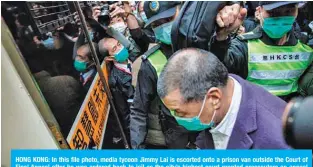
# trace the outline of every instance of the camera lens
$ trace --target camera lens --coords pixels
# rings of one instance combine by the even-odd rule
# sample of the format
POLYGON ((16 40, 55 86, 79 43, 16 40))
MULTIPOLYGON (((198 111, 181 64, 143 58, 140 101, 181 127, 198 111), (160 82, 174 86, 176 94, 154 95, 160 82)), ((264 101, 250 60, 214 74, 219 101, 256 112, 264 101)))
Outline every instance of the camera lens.
POLYGON ((109 6, 108 4, 104 4, 101 8, 101 12, 98 18, 99 23, 103 24, 108 25, 110 21, 110 15, 109 17, 110 12, 109 10, 109 6))

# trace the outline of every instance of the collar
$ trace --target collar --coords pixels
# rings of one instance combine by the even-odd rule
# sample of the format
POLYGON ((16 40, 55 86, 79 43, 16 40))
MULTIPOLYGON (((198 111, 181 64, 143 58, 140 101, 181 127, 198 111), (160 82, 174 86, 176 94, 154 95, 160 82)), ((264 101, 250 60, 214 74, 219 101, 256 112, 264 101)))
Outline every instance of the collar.
POLYGON ((129 74, 131 74, 131 69, 129 67, 130 64, 122 64, 114 61, 114 66, 118 69, 129 74))
POLYGON ((95 69, 92 69, 84 73, 81 73, 81 77, 82 77, 84 81, 83 80, 84 84, 91 78, 95 71, 95 69))
POLYGON ((223 134, 229 137, 230 137, 234 127, 239 110, 240 105, 241 101, 242 93, 242 88, 238 81, 232 77, 230 75, 230 77, 234 82, 234 89, 231 102, 229 109, 227 113, 221 122, 216 127, 211 129, 210 132, 211 133, 218 133, 223 134))

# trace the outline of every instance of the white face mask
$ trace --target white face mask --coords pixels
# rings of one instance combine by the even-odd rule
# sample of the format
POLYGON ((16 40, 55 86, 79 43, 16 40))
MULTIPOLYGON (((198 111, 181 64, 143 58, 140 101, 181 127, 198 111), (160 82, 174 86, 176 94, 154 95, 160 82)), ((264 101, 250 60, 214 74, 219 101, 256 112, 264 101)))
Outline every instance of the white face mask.
POLYGON ((127 27, 127 25, 123 22, 119 22, 117 23, 116 23, 110 26, 112 27, 112 28, 118 31, 123 34, 124 34, 127 27))

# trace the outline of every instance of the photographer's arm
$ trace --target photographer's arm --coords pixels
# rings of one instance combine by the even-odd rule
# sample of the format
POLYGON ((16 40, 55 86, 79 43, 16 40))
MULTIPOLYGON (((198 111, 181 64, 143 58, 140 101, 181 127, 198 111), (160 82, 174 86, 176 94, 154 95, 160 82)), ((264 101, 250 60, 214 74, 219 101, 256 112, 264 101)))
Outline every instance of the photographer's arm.
POLYGON ((93 19, 95 19, 98 23, 98 18, 101 12, 100 10, 100 6, 94 6, 92 9, 92 15, 93 19))
POLYGON ((127 25, 128 27, 132 38, 140 48, 142 52, 145 52, 148 48, 150 41, 149 37, 148 37, 140 27, 138 22, 135 16, 131 13, 131 9, 129 5, 126 3, 124 3, 124 9, 118 6, 110 6, 115 9, 112 13, 111 11, 111 17, 113 17, 119 14, 123 14, 125 19, 126 19, 127 25))
POLYGON ((136 18, 132 13, 131 8, 129 4, 124 2, 123 8, 117 5, 113 5, 109 7, 112 9, 114 9, 110 14, 111 17, 115 17, 117 15, 123 15, 127 23, 127 25, 130 30, 140 28, 140 27, 136 18))
POLYGON ((141 49, 141 50, 143 53, 147 50, 148 50, 149 45, 150 41, 149 37, 145 34, 145 32, 141 29, 135 16, 131 14, 129 14, 126 19, 130 32, 131 35, 134 40, 141 49))

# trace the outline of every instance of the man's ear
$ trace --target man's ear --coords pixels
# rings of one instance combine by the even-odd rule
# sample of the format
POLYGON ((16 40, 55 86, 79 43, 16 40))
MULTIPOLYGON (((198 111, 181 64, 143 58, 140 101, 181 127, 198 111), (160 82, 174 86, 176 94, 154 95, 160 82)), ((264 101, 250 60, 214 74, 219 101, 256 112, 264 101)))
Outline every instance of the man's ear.
POLYGON ((211 87, 207 93, 207 98, 211 104, 213 106, 214 110, 218 110, 221 106, 222 91, 218 88, 216 87, 212 87, 212 89, 211 87))
POLYGON ((295 13, 295 18, 297 18, 299 11, 298 5, 297 5, 295 13))

